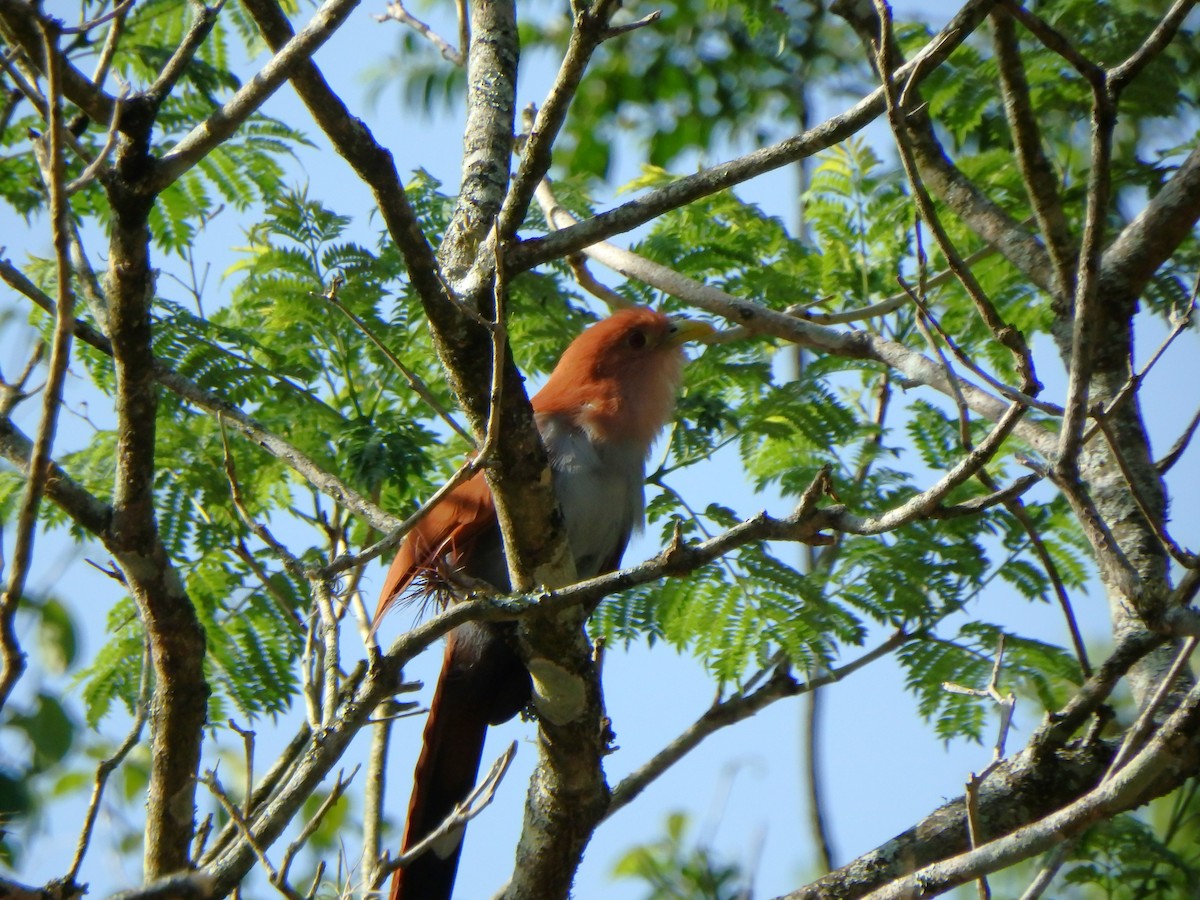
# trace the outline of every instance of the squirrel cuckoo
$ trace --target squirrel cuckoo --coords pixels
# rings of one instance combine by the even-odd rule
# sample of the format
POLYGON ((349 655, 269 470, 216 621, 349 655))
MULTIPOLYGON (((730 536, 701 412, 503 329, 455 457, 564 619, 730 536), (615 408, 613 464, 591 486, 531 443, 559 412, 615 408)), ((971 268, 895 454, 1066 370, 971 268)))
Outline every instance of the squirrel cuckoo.
MULTIPOLYGON (((578 576, 584 579, 617 569, 632 531, 643 521, 645 463, 651 447, 672 414, 682 375, 684 342, 712 332, 707 324, 670 317, 647 308, 630 308, 592 325, 568 346, 543 388, 531 400, 536 423, 548 453, 554 486, 578 576)), ((513 626, 469 622, 448 634, 442 668, 425 727, 402 844, 405 852, 438 827, 470 793, 477 777, 487 726, 507 722, 529 703, 531 680, 517 653, 513 626)), ((508 572, 493 501, 482 472, 445 497, 404 539, 386 577, 375 618, 375 622, 402 597, 421 596, 452 600, 455 572, 508 591, 508 572)), ((447 900, 451 896, 463 835, 459 829, 395 874, 390 900, 447 900)))

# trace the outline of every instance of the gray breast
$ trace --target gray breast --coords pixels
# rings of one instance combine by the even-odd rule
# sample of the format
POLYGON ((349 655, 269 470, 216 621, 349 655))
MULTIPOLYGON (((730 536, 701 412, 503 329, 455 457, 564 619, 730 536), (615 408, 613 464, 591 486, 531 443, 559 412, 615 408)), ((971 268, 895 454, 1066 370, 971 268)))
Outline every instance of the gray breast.
POLYGON ((600 573, 603 567, 619 559, 631 532, 642 527, 644 512, 644 448, 623 443, 593 443, 585 432, 559 420, 540 422, 542 436, 549 452, 556 493, 563 511, 568 539, 580 578, 592 577, 600 573))

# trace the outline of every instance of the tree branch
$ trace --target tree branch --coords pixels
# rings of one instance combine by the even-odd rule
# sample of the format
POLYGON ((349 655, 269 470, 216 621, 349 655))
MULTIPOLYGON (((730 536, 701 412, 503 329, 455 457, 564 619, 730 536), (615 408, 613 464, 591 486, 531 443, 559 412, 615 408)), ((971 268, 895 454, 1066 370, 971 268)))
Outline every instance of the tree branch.
POLYGON ((4 706, 25 668, 25 655, 19 645, 15 629, 15 616, 21 602, 32 556, 37 517, 47 480, 67 369, 69 364, 75 314, 75 297, 71 287, 69 252, 69 210, 65 188, 65 165, 63 155, 64 124, 62 117, 62 65, 55 29, 43 23, 45 57, 49 64, 47 76, 49 139, 43 175, 50 198, 50 213, 58 289, 58 298, 48 375, 42 394, 42 412, 27 472, 27 480, 17 519, 17 532, 8 582, 0 601, 0 707, 4 706))
MULTIPOLYGON (((584 249, 616 234, 627 232, 671 210, 773 170, 809 157, 840 142, 865 127, 884 111, 883 88, 878 88, 845 112, 801 134, 736 159, 707 168, 552 235, 529 239, 516 245, 508 256, 511 271, 515 273, 584 249)), ((897 70, 896 77, 917 84, 948 57, 986 18, 995 0, 968 0, 950 22, 908 63, 897 70)))
MULTIPOLYGON (((420 228, 416 214, 408 200, 389 151, 377 142, 362 120, 351 115, 344 103, 331 89, 318 68, 309 57, 299 57, 289 75, 292 85, 310 113, 339 153, 370 188, 389 232, 404 257, 410 281, 427 304, 446 301, 447 296, 432 250, 420 228)), ((268 45, 278 54, 294 37, 291 25, 277 4, 271 0, 244 0, 244 5, 268 45)))
POLYGON ((1196 0, 1175 0, 1171 7, 1143 43, 1124 62, 1109 70, 1108 86, 1114 97, 1120 94, 1142 71, 1153 59, 1167 47, 1177 34, 1184 21, 1196 4, 1196 0))
POLYGON ((204 672, 206 636, 195 609, 160 539, 154 504, 158 392, 152 344, 153 330, 151 308, 155 291, 155 276, 150 257, 149 217, 154 201, 151 179, 150 137, 155 116, 136 116, 121 126, 125 135, 118 148, 111 175, 104 180, 110 210, 108 262, 104 290, 109 306, 108 324, 115 374, 116 447, 111 541, 131 595, 138 606, 149 637, 155 674, 151 721, 151 750, 154 762, 149 777, 143 863, 146 881, 156 880, 188 868, 194 828, 194 798, 209 692, 204 672))
POLYGON ((1100 295, 1115 300, 1138 297, 1153 275, 1191 233, 1200 217, 1200 145, 1196 145, 1162 188, 1104 251, 1099 274, 1100 295))
POLYGON ((524 220, 535 191, 549 170, 554 142, 557 138, 593 53, 608 36, 611 16, 621 5, 614 0, 600 0, 594 4, 577 6, 568 46, 555 79, 533 122, 528 125, 519 165, 497 220, 500 241, 511 242, 524 220))
MULTIPOLYGON (((979 787, 979 819, 987 834, 1004 834, 1052 812, 1075 799, 1100 781, 1116 751, 1100 741, 1069 745, 1068 740, 1100 706, 1129 669, 1164 643, 1163 637, 1141 633, 1122 642, 1059 713, 1052 714, 1024 751, 1004 761, 979 787)), ((786 900, 848 900, 885 886, 921 867, 968 850, 965 802, 961 796, 939 808, 906 831, 832 873, 788 895, 786 900)))
POLYGON ((1092 369, 1092 342, 1097 340, 1096 315, 1093 311, 1099 293, 1102 245, 1111 194, 1111 167, 1113 133, 1116 123, 1116 107, 1102 79, 1092 83, 1093 94, 1091 148, 1087 193, 1087 208, 1075 282, 1067 393, 1057 455, 1058 464, 1065 477, 1070 477, 1077 464, 1077 454, 1085 426, 1092 369))
MULTIPOLYGON (((310 63, 310 58, 345 20, 358 4, 359 0, 325 0, 306 27, 284 45, 277 48, 274 57, 230 99, 203 122, 197 125, 159 160, 155 173, 146 186, 155 193, 160 192, 232 135, 296 70, 310 63)), ((172 82, 181 72, 169 64, 152 90, 160 87, 168 90, 172 82)), ((198 19, 193 31, 203 31, 202 20, 198 19)), ((186 37, 181 49, 185 53, 190 45, 186 37)))
MULTIPOLYGON (((1030 351, 1020 331, 1005 322, 973 273, 965 264, 945 229, 919 172, 914 151, 914 141, 907 128, 894 80, 898 49, 895 44, 889 8, 886 3, 876 0, 877 15, 880 25, 876 64, 884 85, 888 117, 903 167, 912 189, 912 195, 921 218, 930 229, 940 250, 995 340, 1012 353, 1023 392, 1036 396, 1042 387, 1037 380, 1030 351)), ((906 97, 912 87, 905 87, 906 97)))
MULTIPOLYGON (((0 33, 9 44, 20 49, 27 59, 44 75, 48 73, 48 63, 42 35, 44 27, 54 30, 58 27, 49 17, 42 15, 34 4, 23 0, 0 0, 0 33)), ((91 120, 98 122, 110 122, 113 112, 113 99, 70 63, 60 57, 62 86, 62 95, 86 113, 91 120)))
MULTIPOLYGON (((910 63, 899 67, 893 73, 894 82, 903 86, 898 99, 920 176, 931 192, 940 200, 974 232, 994 247, 1034 285, 1052 294, 1054 285, 1049 275, 1052 271, 1044 249, 1025 227, 989 198, 953 164, 942 147, 927 108, 910 102, 909 98, 919 87, 919 81, 910 75, 910 63)), ((831 6, 831 10, 846 20, 862 41, 870 59, 874 61, 876 41, 881 32, 879 17, 871 0, 840 0, 831 6)))
POLYGON ((988 844, 953 858, 926 866, 867 895, 866 900, 903 900, 919 892, 926 894, 940 892, 1029 858, 1080 832, 1099 819, 1108 819, 1176 786, 1194 770, 1197 760, 1194 736, 1200 721, 1200 686, 1196 686, 1136 757, 1114 775, 1067 806, 988 844))
MULTIPOLYGON (((972 410, 993 421, 1004 415, 1007 404, 965 380, 953 385, 938 363, 900 343, 865 330, 843 332, 817 325, 787 313, 744 299, 690 278, 611 243, 604 242, 583 249, 585 255, 626 276, 640 281, 752 331, 778 338, 808 349, 856 359, 871 359, 895 369, 914 382, 931 387, 948 396, 960 390, 972 410)), ((570 228, 577 220, 556 202, 547 182, 538 188, 537 197, 551 226, 570 228)), ((1019 428, 1019 435, 1039 452, 1049 454, 1054 450, 1053 437, 1037 424, 1019 428)))
POLYGON ((1013 18, 1001 3, 992 13, 993 45, 999 70, 1005 110, 1025 188, 1046 244, 1047 252, 1057 280, 1057 295, 1065 300, 1074 292, 1074 270, 1076 250, 1062 204, 1058 179, 1044 151, 1041 130, 1033 107, 1013 18))
POLYGON ((224 0, 219 0, 216 6, 210 7, 201 2, 194 2, 190 4, 195 16, 191 25, 151 86, 146 90, 145 95, 155 109, 159 108, 183 75, 214 26, 224 0))

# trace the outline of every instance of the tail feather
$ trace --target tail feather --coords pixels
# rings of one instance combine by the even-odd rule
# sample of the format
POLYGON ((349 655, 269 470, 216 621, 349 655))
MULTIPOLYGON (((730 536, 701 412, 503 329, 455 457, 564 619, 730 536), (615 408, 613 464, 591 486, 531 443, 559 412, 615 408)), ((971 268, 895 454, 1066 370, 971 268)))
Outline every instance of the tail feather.
MULTIPOLYGON (((422 751, 418 759, 401 852, 406 852, 439 827, 475 787, 488 725, 508 720, 528 702, 530 687, 529 677, 502 630, 490 626, 470 624, 458 628, 448 636, 443 665, 424 731, 422 751)), ((392 885, 391 900, 450 900, 461 851, 463 830, 440 841, 407 866, 397 871, 392 885)))

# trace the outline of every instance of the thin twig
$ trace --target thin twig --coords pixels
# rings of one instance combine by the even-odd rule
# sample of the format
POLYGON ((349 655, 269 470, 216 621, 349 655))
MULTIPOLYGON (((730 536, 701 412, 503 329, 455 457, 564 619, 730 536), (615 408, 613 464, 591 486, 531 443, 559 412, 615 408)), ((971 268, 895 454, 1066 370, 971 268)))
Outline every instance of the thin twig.
POLYGON ((507 276, 504 266, 502 243, 499 236, 498 223, 494 223, 492 234, 495 274, 493 285, 493 321, 488 324, 491 339, 492 359, 488 417, 485 430, 485 439, 478 455, 485 462, 495 453, 500 436, 502 389, 504 378, 504 361, 507 350, 507 325, 506 321, 508 294, 507 276))
POLYGON ((128 10, 135 0, 130 0, 129 4, 125 4, 125 9, 115 16, 106 34, 104 43, 96 63, 91 80, 97 88, 102 88, 110 70, 112 62, 124 32, 128 10))
POLYGON ((47 61, 48 123, 48 163, 44 175, 49 195, 58 289, 57 308, 47 379, 44 387, 41 419, 34 441, 25 488, 17 518, 17 530, 7 586, 0 601, 0 707, 4 706, 12 690, 25 668, 25 658, 15 631, 15 616, 23 595, 32 555, 38 513, 47 479, 70 353, 75 321, 75 296, 71 286, 71 270, 69 256, 69 208, 63 184, 64 178, 61 61, 54 26, 43 24, 44 51, 47 61))
POLYGON ((1189 445, 1200 425, 1200 409, 1198 409, 1186 428, 1165 456, 1156 462, 1155 467, 1160 477, 1165 475, 1179 460, 1189 445))
POLYGON ((325 860, 320 860, 315 869, 309 890, 303 900, 314 900, 321 885, 323 880, 327 865, 325 860))
POLYGON ((193 841, 191 856, 190 858, 193 864, 198 860, 204 852, 208 839, 211 835, 213 826, 213 812, 206 815, 197 828, 195 837, 193 841))
POLYGON ((1171 693, 1179 688, 1179 678, 1184 669, 1188 665, 1200 639, 1192 635, 1184 641, 1170 667, 1163 675, 1154 693, 1139 714, 1138 718, 1126 734, 1118 751, 1109 767, 1106 779, 1118 772, 1141 747, 1155 724, 1155 718, 1166 702, 1171 693))
POLYGON ((662 16, 661 10, 654 10, 640 18, 622 25, 610 27, 604 30, 601 36, 601 42, 607 41, 658 22, 662 16))
POLYGON ((396 871, 412 862, 450 834, 462 829, 467 823, 477 816, 493 801, 497 788, 508 770, 517 750, 517 742, 513 741, 494 763, 485 777, 461 803, 456 804, 455 808, 437 828, 407 851, 379 866, 375 878, 370 882, 372 890, 378 890, 385 880, 396 871))
POLYGON ((341 798, 345 793, 361 766, 357 764, 347 777, 340 771, 333 787, 318 809, 301 830, 297 837, 286 849, 279 868, 279 879, 285 883, 292 863, 297 855, 320 825, 325 816, 341 798))
POLYGON ((1002 5, 992 13, 995 56, 998 66, 1006 116, 1008 120, 1024 185, 1039 226, 1045 238, 1046 249, 1055 272, 1059 295, 1064 302, 1072 293, 1075 249, 1063 208, 1058 179, 1044 151, 1041 131, 1033 106, 1028 82, 1012 17, 1002 5))
POLYGON ((135 719, 133 725, 124 740, 111 755, 98 764, 92 792, 70 869, 64 879, 68 883, 74 883, 78 876, 90 843, 104 790, 109 777, 139 742, 149 714, 151 665, 149 643, 145 639, 144 644, 135 719))
POLYGON ((611 17, 620 7, 618 0, 595 0, 585 6, 580 4, 575 11, 568 45, 552 84, 540 107, 536 111, 531 107, 525 111, 527 136, 522 147, 520 160, 497 218, 498 236, 507 242, 515 239, 538 187, 545 178, 551 165, 553 144, 557 139, 591 58, 608 33, 611 17))
POLYGON ((395 701, 390 698, 379 705, 378 712, 372 716, 373 728, 370 743, 363 793, 363 838, 362 863, 365 883, 374 883, 378 873, 382 845, 381 834, 383 822, 389 747, 393 721, 397 717, 395 701))
POLYGON ((571 254, 566 260, 579 285, 586 291, 606 304, 610 310, 616 310, 628 307, 632 305, 631 301, 597 280, 586 265, 586 257, 582 254, 571 254))
POLYGON ((305 625, 304 616, 292 607, 290 598, 280 590, 271 575, 256 555, 250 551, 243 539, 240 537, 230 549, 238 559, 245 563, 258 580, 264 592, 276 605, 283 616, 288 619, 299 629, 303 629, 305 625))
MULTIPOLYGON (((928 324, 931 320, 924 305, 913 291, 911 295, 918 308, 916 322, 918 329, 946 372, 947 381, 953 386, 952 396, 958 413, 961 444, 965 450, 971 451, 973 443, 970 436, 970 412, 959 385, 959 380, 937 341, 933 337, 928 324)), ((898 276, 897 280, 907 289, 905 282, 898 276)))
MULTIPOLYGON (((1198 273, 1189 304, 1183 311, 1172 314, 1173 327, 1141 369, 1130 375, 1108 404, 1099 411, 1099 416, 1110 416, 1116 409, 1139 389, 1150 372, 1176 339, 1190 327, 1197 300, 1197 293, 1200 289, 1200 273, 1198 273)), ((1099 430, 1098 422, 1084 433, 1082 441, 1085 445, 1094 438, 1099 430)), ((1097 417, 1096 410, 1091 410, 1093 418, 1097 417)))
POLYGON ((1122 63, 1108 71, 1108 88, 1114 97, 1118 96, 1157 55, 1164 50, 1175 37, 1187 16, 1196 5, 1196 0, 1176 0, 1143 43, 1122 63))
MULTIPOLYGON (((972 772, 965 785, 965 806, 968 829, 969 848, 976 849, 983 844, 979 819, 979 790, 982 783, 982 778, 972 772)), ((990 886, 985 875, 977 880, 979 900, 990 900, 991 895, 990 886)))
POLYGON ((189 68, 214 26, 225 0, 218 0, 211 6, 198 0, 194 0, 190 5, 194 14, 191 22, 179 43, 161 68, 151 85, 141 93, 141 98, 156 109, 160 107, 189 68))
POLYGON ((123 104, 129 93, 129 85, 124 85, 114 100, 113 107, 113 113, 106 134, 105 141, 100 150, 92 160, 77 177, 67 184, 65 189, 68 194, 76 193, 92 182, 106 167, 107 160, 116 146, 119 135, 118 126, 123 104))
POLYGON ((1108 418, 1100 409, 1093 409, 1093 417, 1106 438, 1110 451, 1120 470, 1136 506, 1160 542, 1180 565, 1190 569, 1200 567, 1200 556, 1179 546, 1169 533, 1160 516, 1156 515, 1145 497, 1138 480, 1122 448, 1121 441, 1108 418))
POLYGON ((970 499, 961 503, 949 506, 940 506, 927 514, 930 519, 944 519, 975 515, 984 510, 1010 501, 1021 496, 1047 477, 1043 470, 1019 477, 1006 487, 997 487, 987 495, 970 499))
POLYGON ((992 759, 979 776, 980 781, 984 779, 1000 764, 1004 757, 1006 743, 1016 698, 1014 693, 1002 694, 999 688, 999 681, 1005 649, 1005 637, 1002 633, 999 637, 988 685, 982 689, 970 688, 951 683, 943 683, 942 687, 949 692, 978 697, 990 698, 1001 708, 1001 714, 996 742, 994 746, 992 759))
POLYGON ((290 900, 303 900, 302 895, 280 878, 279 872, 270 861, 265 849, 255 836, 248 822, 226 793, 215 773, 210 770, 198 780, 208 787, 234 823, 249 847, 253 850, 272 885, 290 900))
POLYGON ((1110 164, 1112 147, 1112 135, 1116 119, 1114 106, 1103 89, 1094 89, 1092 148, 1087 191, 1088 202, 1073 305, 1073 321, 1067 395, 1058 451, 1059 465, 1068 477, 1078 462, 1078 450, 1082 442, 1086 420, 1092 370, 1093 310, 1099 285, 1099 270, 1111 182, 1110 164))
POLYGON ((835 869, 835 857, 832 845, 832 840, 825 813, 825 796, 820 763, 821 713, 826 693, 817 687, 807 692, 804 713, 804 758, 806 763, 804 776, 810 831, 815 844, 820 867, 823 875, 835 869))
POLYGON ((340 624, 333 607, 331 584, 329 579, 316 579, 311 582, 313 591, 314 605, 318 611, 320 627, 318 633, 323 671, 322 676, 322 689, 321 724, 327 723, 336 715, 340 686, 341 669, 340 648, 340 624))
POLYGON ((878 41, 876 62, 883 85, 886 109, 902 164, 912 190, 912 196, 922 219, 930 229, 950 269, 954 272, 994 339, 1012 353, 1023 393, 1035 394, 1040 390, 1029 349, 1020 331, 1005 321, 955 247, 943 225, 918 169, 904 114, 898 102, 895 79, 896 67, 894 57, 896 50, 892 30, 891 11, 884 0, 876 0, 876 8, 881 28, 878 41))
POLYGON ((1090 83, 1096 84, 1101 82, 1105 76, 1102 68, 1076 50, 1070 40, 1043 19, 1016 0, 1001 0, 1008 12, 1015 18, 1048 49, 1062 57, 1066 61, 1090 83))
MULTIPOLYGON (((77 223, 72 222, 71 240, 72 263, 76 278, 79 283, 83 299, 101 331, 107 333, 109 326, 107 300, 99 280, 87 257, 79 227, 77 223)), ((76 334, 79 338, 79 327, 86 324, 77 321, 76 334)), ((3 275, 4 262, 0 260, 0 276, 3 275)))
POLYGON ((302 562, 289 551, 271 532, 268 528, 255 520, 246 507, 243 495, 236 474, 235 465, 226 430, 224 417, 218 413, 218 422, 221 433, 225 474, 230 487, 231 499, 239 517, 252 533, 266 544, 294 577, 305 580, 307 572, 302 562))
POLYGON ((465 55, 469 53, 471 38, 471 29, 470 18, 468 10, 467 0, 455 0, 456 18, 458 26, 459 40, 459 45, 461 52, 465 55))
POLYGON ((384 355, 387 360, 402 374, 417 395, 457 434, 474 450, 475 444, 474 438, 469 433, 436 398, 431 390, 419 376, 399 359, 375 332, 361 318, 342 303, 338 296, 338 290, 342 282, 341 275, 335 275, 331 280, 329 289, 320 296, 344 314, 384 355))
POLYGON ((200 783, 205 784, 224 809, 240 832, 249 847, 254 851, 269 879, 273 881, 276 874, 276 870, 267 857, 264 848, 260 847, 247 822, 237 805, 232 802, 214 771, 210 770, 199 778, 200 783))
POLYGON ((243 729, 232 719, 228 719, 228 726, 243 739, 246 771, 244 793, 246 806, 243 814, 249 817, 251 810, 250 806, 254 782, 254 775, 253 764, 256 733, 251 729, 243 729))
POLYGON ((907 295, 930 323, 958 361, 983 380, 1008 400, 1025 404, 1049 415, 1058 417, 1063 415, 1063 407, 1040 399, 1000 381, 974 362, 955 340, 941 325, 937 317, 928 306, 915 293, 901 275, 896 278, 907 295))
MULTIPOLYGON (((1038 558, 1050 581, 1060 606, 1082 674, 1086 678, 1091 676, 1092 668, 1072 604, 1058 568, 1032 517, 1018 496, 1004 501, 1005 507, 1024 529, 1038 558)), ((982 469, 978 476, 989 490, 996 491, 998 486, 989 473, 982 469)))
POLYGON ((435 46, 440 52, 443 58, 460 68, 465 66, 466 43, 461 44, 461 49, 456 49, 425 23, 408 12, 400 0, 392 0, 387 5, 385 14, 374 14, 373 18, 378 22, 394 21, 411 28, 435 46))
POLYGON ((27 388, 28 383, 34 372, 44 359, 46 346, 44 341, 38 340, 30 354, 21 373, 13 383, 6 383, 0 377, 0 415, 8 417, 18 405, 36 394, 42 388, 38 387, 27 388))
MULTIPOLYGON (((802 304, 794 304, 785 308, 785 313, 815 324, 826 325, 849 324, 885 315, 902 307, 910 300, 907 291, 902 291, 868 306, 831 313, 812 312, 813 307, 832 298, 824 298, 816 303, 802 304)), ((956 276, 953 270, 945 268, 925 279, 923 285, 926 291, 955 280, 956 276)), ((972 267, 977 263, 997 253, 996 247, 986 245, 965 257, 964 264, 968 267, 972 267)))
POLYGON ((83 34, 98 26, 118 17, 122 17, 132 7, 136 0, 123 0, 121 2, 106 12, 77 26, 64 26, 60 28, 60 33, 66 35, 83 34))
POLYGON ((300 655, 303 661, 300 667, 301 679, 301 690, 304 694, 305 713, 307 717, 308 725, 314 731, 319 731, 324 723, 320 701, 323 668, 318 665, 319 643, 317 639, 318 617, 309 615, 304 638, 304 654, 300 655))
POLYGON ((152 178, 144 189, 160 192, 175 181, 221 144, 248 118, 255 113, 297 68, 310 60, 313 53, 326 42, 357 5, 357 0, 325 0, 305 27, 298 32, 251 78, 245 80, 241 88, 225 103, 202 122, 197 124, 161 157, 152 178))
POLYGON ((37 72, 33 70, 24 54, 15 50, 0 54, 0 69, 7 73, 12 80, 16 90, 30 102, 41 117, 47 119, 47 100, 37 88, 37 72), (29 77, 24 76, 18 69, 18 65, 25 70, 29 77))

